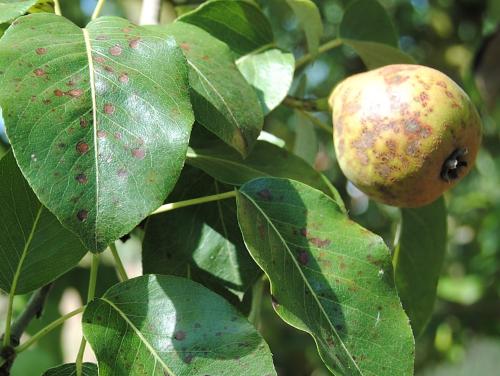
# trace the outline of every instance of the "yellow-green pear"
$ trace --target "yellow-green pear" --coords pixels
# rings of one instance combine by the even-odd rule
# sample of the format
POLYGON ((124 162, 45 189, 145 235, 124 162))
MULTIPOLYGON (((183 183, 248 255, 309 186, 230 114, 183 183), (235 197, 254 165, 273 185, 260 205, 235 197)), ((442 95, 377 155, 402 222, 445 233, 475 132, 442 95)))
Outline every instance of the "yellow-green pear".
POLYGON ((453 186, 470 171, 473 166, 481 140, 481 121, 477 111, 466 93, 449 77, 435 69, 418 65, 390 65, 349 77, 340 83, 333 91, 328 101, 333 110, 334 144, 339 164, 346 177, 361 190, 376 201, 400 207, 416 207, 425 205, 435 200, 445 191, 453 186))

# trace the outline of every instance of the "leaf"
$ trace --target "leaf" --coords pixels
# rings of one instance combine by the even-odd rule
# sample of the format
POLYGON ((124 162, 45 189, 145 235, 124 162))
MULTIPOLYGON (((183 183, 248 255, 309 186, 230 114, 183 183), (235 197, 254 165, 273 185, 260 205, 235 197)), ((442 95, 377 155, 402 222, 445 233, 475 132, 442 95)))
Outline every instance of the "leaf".
POLYGON ((350 40, 344 42, 356 50, 367 67, 369 69, 376 69, 376 68, 391 64, 416 64, 415 60, 410 56, 400 50, 384 44, 374 42, 354 41, 350 40))
POLYGON ((436 295, 437 285, 443 265, 446 248, 447 232, 446 209, 443 197, 431 204, 417 209, 402 209, 402 219, 399 240, 393 258, 395 281, 404 308, 409 317, 415 337, 420 336, 432 314, 436 295))
POLYGON ((0 161, 0 289, 8 293, 23 294, 30 292, 47 284, 77 265, 86 252, 84 246, 74 234, 62 227, 57 218, 41 205, 22 175, 10 150, 0 161))
POLYGON ((0 0, 0 23, 9 22, 26 13, 31 7, 37 3, 37 0, 14 1, 10 0, 0 0))
POLYGON ((398 36, 394 26, 389 16, 383 6, 377 0, 354 0, 346 9, 339 28, 339 36, 343 42, 353 48, 360 56, 365 64, 370 70, 385 65, 399 63, 415 64, 413 58, 398 49, 398 36))
MULTIPOLYGON (((77 376, 76 369, 76 363, 69 363, 65 364, 51 368, 45 372, 42 376, 77 376)), ((98 372, 97 365, 92 363, 82 363, 82 376, 97 376, 98 372)))
POLYGON ((247 55, 241 58, 236 62, 239 70, 247 81, 253 86, 256 91, 264 113, 266 115, 280 104, 286 96, 292 84, 295 66, 295 61, 293 54, 284 52, 278 49, 271 49, 266 51, 254 54, 247 55))
POLYGON ((306 35, 309 53, 313 54, 317 54, 320 41, 323 34, 323 24, 319 10, 313 1, 309 0, 286 0, 286 2, 292 9, 306 35))
POLYGON ((248 1, 226 0, 218 0, 216 1, 209 1, 201 5, 194 10, 180 17, 178 20, 187 23, 197 26, 228 45, 233 51, 240 55, 244 55, 264 46, 273 43, 273 34, 270 23, 258 7, 248 1))
POLYGON ((221 143, 205 143, 205 148, 197 147, 191 148, 187 155, 187 163, 204 171, 223 183, 234 185, 241 185, 255 178, 273 176, 294 179, 300 181, 318 189, 329 195, 333 194, 329 187, 324 181, 321 175, 302 159, 284 149, 264 141, 257 141, 254 150, 246 159, 242 159, 237 153, 221 143))
MULTIPOLYGON (((247 251, 237 224, 235 199, 228 199, 200 205, 192 206, 153 216, 148 220, 143 244, 142 261, 144 274, 156 274, 175 275, 190 278, 222 294, 222 288, 226 288, 241 299, 259 275, 259 270, 247 251)), ((184 169, 176 189, 169 197, 169 201, 178 201, 230 191, 231 187, 219 184, 212 178, 197 169, 191 167, 184 169)))
POLYGON ((315 340, 322 359, 332 372, 345 375, 413 375, 414 342, 408 320, 400 304, 393 281, 390 253, 382 239, 347 218, 337 203, 324 194, 301 183, 286 179, 260 178, 245 184, 237 195, 238 218, 245 242, 251 254, 270 279, 276 312, 287 323, 312 335, 315 340))
POLYGON ((234 63, 232 53, 227 46, 198 27, 181 22, 177 22, 167 26, 153 26, 154 30, 173 35, 183 50, 189 65, 189 80, 191 87, 191 97, 196 119, 202 125, 244 156, 249 153, 263 126, 263 116, 257 96, 253 89, 245 80, 234 63))
POLYGON ((152 376, 175 375, 233 375, 237 374, 260 375, 277 375, 273 367, 272 356, 267 345, 253 326, 222 298, 195 282, 174 276, 148 275, 129 280, 114 286, 101 298, 96 299, 87 306, 83 318, 83 331, 98 360, 100 375, 129 375, 144 374, 152 376))
POLYGON ((42 203, 52 211, 64 225, 79 234, 87 248, 93 251, 101 251, 112 241, 127 233, 161 204, 175 184, 184 162, 193 118, 188 95, 188 80, 185 59, 173 38, 131 24, 124 19, 109 17, 97 19, 82 30, 65 18, 50 14, 41 13, 19 18, 0 40, 0 100, 8 134, 17 160, 23 173, 42 203))

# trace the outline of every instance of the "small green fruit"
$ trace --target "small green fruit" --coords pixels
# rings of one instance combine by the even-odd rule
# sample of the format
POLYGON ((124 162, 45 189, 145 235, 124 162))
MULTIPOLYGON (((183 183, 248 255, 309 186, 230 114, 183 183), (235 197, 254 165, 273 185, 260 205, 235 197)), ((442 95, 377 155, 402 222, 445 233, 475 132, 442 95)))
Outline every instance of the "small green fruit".
POLYGON ((329 102, 333 110, 334 142, 340 167, 348 179, 369 196, 380 202, 400 207, 418 207, 432 202, 469 172, 474 163, 481 140, 481 119, 467 94, 449 77, 434 69, 418 65, 391 65, 349 77, 339 84, 331 94, 329 102))

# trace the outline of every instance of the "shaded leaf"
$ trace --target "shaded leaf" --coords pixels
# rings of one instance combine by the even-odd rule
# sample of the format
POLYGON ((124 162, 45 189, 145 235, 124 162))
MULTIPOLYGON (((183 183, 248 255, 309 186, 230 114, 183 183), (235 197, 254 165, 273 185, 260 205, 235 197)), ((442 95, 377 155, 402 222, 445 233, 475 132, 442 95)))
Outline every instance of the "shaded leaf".
POLYGON ((31 7, 37 3, 37 0, 14 1, 10 0, 0 0, 0 23, 9 22, 25 14, 31 7))
POLYGON ((284 52, 278 49, 271 49, 266 51, 254 54, 246 55, 237 61, 237 65, 239 70, 247 81, 253 86, 256 91, 264 113, 267 114, 280 104, 287 95, 293 80, 295 61, 293 54, 284 52))
POLYGON ((339 28, 339 36, 343 42, 353 48, 360 56, 367 67, 373 69, 385 65, 399 63, 415 63, 414 59, 398 49, 398 36, 394 26, 389 16, 383 6, 376 0, 354 0, 346 9, 339 28))
POLYGON ((191 98, 197 122, 198 122, 240 153, 245 156, 249 153, 263 126, 263 116, 257 95, 238 70, 234 61, 232 53, 228 46, 198 27, 181 22, 166 26, 153 26, 154 29, 164 33, 173 35, 183 50, 189 65, 189 80, 191 87, 191 98))
MULTIPOLYGON (((142 260, 144 274, 161 274, 188 277, 222 294, 221 287, 226 288, 241 299, 259 274, 259 270, 247 251, 237 224, 235 199, 229 199, 192 206, 153 216, 148 221, 143 245, 142 260)), ((214 179, 193 167, 184 169, 176 189, 169 197, 169 201, 175 202, 230 191, 231 187, 217 183, 214 179)))
POLYGON ((286 0, 286 2, 292 9, 305 33, 309 51, 312 54, 317 54, 320 41, 323 34, 323 25, 320 12, 315 3, 310 0, 286 0))
POLYGON ((0 161, 0 288, 8 293, 23 294, 30 292, 47 284, 77 265, 86 252, 84 246, 76 236, 60 224, 56 217, 40 204, 35 195, 22 175, 10 150, 0 161))
POLYGON ((204 3, 191 12, 180 17, 179 21, 195 25, 203 29, 216 38, 226 43, 232 50, 238 54, 243 55, 273 42, 273 35, 270 23, 258 7, 248 1, 230 0, 217 0, 204 3))
POLYGON ((237 195, 238 218, 245 242, 251 254, 270 279, 276 312, 289 324, 311 334, 315 340, 321 357, 331 371, 347 375, 413 375, 414 342, 408 320, 399 301, 393 281, 390 253, 382 239, 348 219, 335 201, 322 193, 301 183, 285 179, 261 178, 245 184, 237 195))
POLYGON ((238 374, 261 375, 275 375, 271 354, 267 345, 252 325, 222 298, 195 282, 174 276, 147 275, 129 280, 114 286, 101 298, 96 299, 87 306, 83 318, 83 330, 86 338, 92 347, 98 360, 100 375, 146 374, 151 376, 178 375, 231 375, 238 374))
MULTIPOLYGON (((65 364, 55 367, 51 368, 44 373, 43 376, 77 376, 76 369, 76 363, 69 363, 65 364)), ((82 363, 82 376, 97 376, 98 372, 97 365, 92 363, 82 363)))
POLYGON ((0 40, 0 99, 7 131, 17 160, 23 173, 39 198, 66 226, 79 234, 87 248, 93 251, 101 251, 112 241, 127 233, 162 203, 176 181, 184 162, 193 117, 188 96, 188 74, 185 60, 174 39, 131 24, 126 20, 114 17, 98 18, 82 30, 65 18, 50 14, 41 13, 19 18, 0 40))
POLYGON ((395 279, 398 292, 411 324, 415 337, 421 334, 432 314, 435 300, 438 281, 443 265, 446 248, 447 232, 446 209, 443 197, 433 203, 422 208, 410 209, 402 209, 402 218, 400 234, 393 259, 395 279))
POLYGON ((246 159, 242 159, 237 153, 221 143, 205 143, 204 147, 194 147, 189 150, 187 156, 187 163, 200 169, 222 182, 233 185, 241 185, 255 178, 273 176, 294 179, 300 181, 318 189, 329 195, 333 195, 330 188, 324 181, 320 173, 315 170, 303 160, 286 150, 264 141, 258 141, 253 151, 246 159))

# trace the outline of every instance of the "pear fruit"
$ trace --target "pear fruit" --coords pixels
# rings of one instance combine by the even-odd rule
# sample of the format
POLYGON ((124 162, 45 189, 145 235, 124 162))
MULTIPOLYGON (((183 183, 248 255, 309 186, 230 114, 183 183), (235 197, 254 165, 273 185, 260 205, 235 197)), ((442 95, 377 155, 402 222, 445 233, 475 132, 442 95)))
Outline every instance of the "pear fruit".
POLYGON ((328 101, 333 110, 334 144, 339 164, 346 177, 361 190, 376 201, 399 207, 418 207, 433 202, 445 191, 452 187, 472 169, 481 140, 481 121, 478 113, 467 94, 449 77, 435 69, 418 65, 389 65, 381 68, 348 77, 334 89, 328 101))

